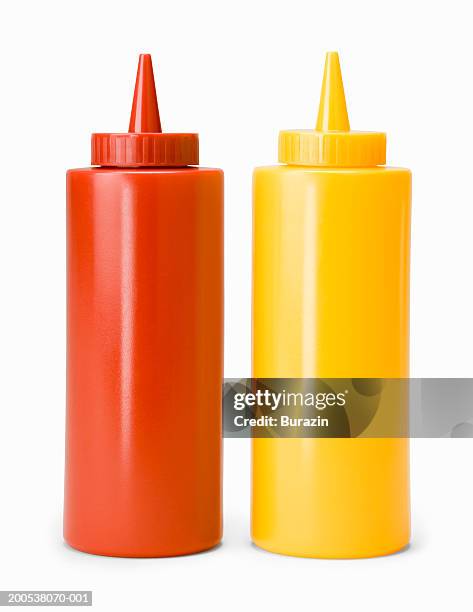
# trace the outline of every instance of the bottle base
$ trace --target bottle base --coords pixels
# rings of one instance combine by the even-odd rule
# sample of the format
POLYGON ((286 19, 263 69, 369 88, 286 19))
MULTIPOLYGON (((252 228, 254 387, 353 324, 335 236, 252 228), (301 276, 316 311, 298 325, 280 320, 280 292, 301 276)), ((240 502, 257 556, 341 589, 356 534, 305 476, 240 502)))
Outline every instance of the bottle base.
POLYGON ((99 556, 125 558, 159 558, 176 557, 203 553, 214 549, 220 546, 221 542, 221 537, 215 541, 196 546, 185 547, 174 550, 159 550, 151 548, 144 550, 137 550, 123 549, 112 547, 100 547, 81 545, 65 538, 63 539, 66 546, 83 553, 99 556))
POLYGON ((368 549, 361 551, 344 551, 300 550, 258 540, 253 537, 253 542, 255 546, 267 552, 284 556, 304 558, 342 560, 357 559, 365 559, 381 557, 397 554, 407 551, 410 547, 410 541, 404 542, 400 544, 389 547, 370 550, 368 549))

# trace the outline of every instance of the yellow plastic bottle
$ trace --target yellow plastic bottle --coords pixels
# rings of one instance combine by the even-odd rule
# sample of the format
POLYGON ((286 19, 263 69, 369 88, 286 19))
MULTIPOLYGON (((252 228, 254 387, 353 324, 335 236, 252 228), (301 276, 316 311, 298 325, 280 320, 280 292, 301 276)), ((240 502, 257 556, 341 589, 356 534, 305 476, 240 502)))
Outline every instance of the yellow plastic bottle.
MULTIPOLYGON (((257 168, 254 174, 253 372, 255 378, 401 378, 408 377, 409 268, 411 177, 408 169, 385 167, 386 138, 384 133, 350 131, 338 53, 327 53, 319 112, 315 130, 281 131, 279 141, 279 160, 283 165, 257 168)), ((311 439, 253 439, 252 538, 257 545, 272 552, 305 557, 352 558, 386 555, 405 548, 410 539, 409 483, 409 440, 397 438, 347 439, 311 439)))

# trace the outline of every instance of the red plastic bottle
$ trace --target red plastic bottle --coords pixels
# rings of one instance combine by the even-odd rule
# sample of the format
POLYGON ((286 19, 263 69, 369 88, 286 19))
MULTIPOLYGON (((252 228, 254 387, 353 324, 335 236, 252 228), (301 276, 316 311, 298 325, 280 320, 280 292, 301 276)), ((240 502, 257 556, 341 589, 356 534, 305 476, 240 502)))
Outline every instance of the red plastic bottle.
POLYGON ((223 368, 223 171, 198 167, 198 134, 162 134, 150 55, 140 55, 129 134, 92 134, 92 168, 70 170, 67 175, 68 305, 66 478, 64 532, 66 541, 74 548, 96 554, 136 557, 173 556, 211 548, 221 540, 221 387, 223 368))

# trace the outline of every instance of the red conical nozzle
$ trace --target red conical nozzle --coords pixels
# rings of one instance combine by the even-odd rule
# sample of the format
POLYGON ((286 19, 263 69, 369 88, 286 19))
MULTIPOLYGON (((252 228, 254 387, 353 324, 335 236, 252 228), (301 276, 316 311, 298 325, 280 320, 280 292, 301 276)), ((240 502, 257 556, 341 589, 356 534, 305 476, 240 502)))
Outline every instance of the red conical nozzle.
POLYGON ((140 133, 147 132, 162 133, 157 99, 151 55, 149 54, 140 54, 134 93, 133 103, 130 120, 129 129, 129 133, 140 133))

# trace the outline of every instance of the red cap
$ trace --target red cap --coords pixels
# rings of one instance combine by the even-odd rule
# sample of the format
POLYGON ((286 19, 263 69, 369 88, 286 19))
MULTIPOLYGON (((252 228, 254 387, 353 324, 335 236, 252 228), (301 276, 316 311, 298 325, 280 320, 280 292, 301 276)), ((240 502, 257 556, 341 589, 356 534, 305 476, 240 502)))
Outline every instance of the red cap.
POLYGON ((128 167, 153 166, 177 166, 198 165, 199 161, 198 133, 162 133, 151 56, 147 54, 140 54, 132 108, 128 133, 92 133, 92 165, 128 167))

